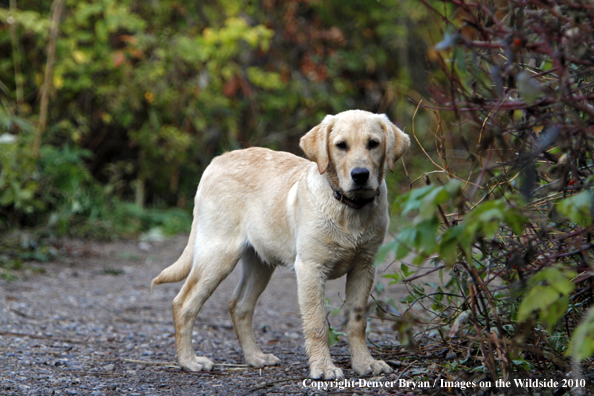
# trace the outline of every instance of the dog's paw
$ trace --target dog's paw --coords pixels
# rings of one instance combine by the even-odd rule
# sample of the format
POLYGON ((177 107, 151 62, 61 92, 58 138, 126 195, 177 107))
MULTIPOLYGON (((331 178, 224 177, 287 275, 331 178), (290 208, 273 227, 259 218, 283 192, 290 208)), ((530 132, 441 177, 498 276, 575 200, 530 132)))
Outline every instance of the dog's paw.
POLYGON ((322 364, 315 363, 311 364, 310 371, 310 378, 313 379, 335 380, 340 380, 344 379, 344 375, 341 369, 332 364, 322 364))
POLYGON ((357 363, 353 363, 353 369, 357 375, 363 376, 371 374, 378 375, 382 373, 389 374, 393 371, 391 367, 382 360, 375 360, 372 359, 357 363))
POLYGON ((180 360, 179 362, 183 369, 190 371, 211 371, 214 366, 213 362, 207 358, 203 357, 194 357, 185 361, 180 360))
POLYGON ((280 364, 280 359, 272 354, 268 354, 260 353, 261 354, 256 354, 245 358, 246 362, 249 366, 252 366, 257 368, 261 368, 267 366, 272 366, 280 364))

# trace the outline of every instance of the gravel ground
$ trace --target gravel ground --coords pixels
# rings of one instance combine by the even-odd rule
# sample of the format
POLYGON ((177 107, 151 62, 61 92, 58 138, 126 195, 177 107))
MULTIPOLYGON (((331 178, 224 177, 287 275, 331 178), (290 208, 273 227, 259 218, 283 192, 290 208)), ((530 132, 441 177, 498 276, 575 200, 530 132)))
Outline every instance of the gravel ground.
MULTIPOLYGON (((65 242, 61 249, 63 254, 58 262, 36 265, 46 272, 24 271, 19 280, 11 282, 0 281, 0 395, 180 395, 319 394, 327 393, 302 385, 308 371, 299 317, 294 273, 287 269, 277 270, 269 286, 259 301, 254 321, 256 338, 264 351, 273 353, 281 359, 281 366, 261 369, 246 368, 226 305, 239 278, 239 268, 222 284, 204 306, 197 320, 194 332, 194 345, 199 355, 206 356, 216 363, 215 370, 205 373, 192 373, 181 370, 176 362, 171 302, 182 284, 160 285, 150 292, 150 280, 178 257, 188 238, 181 236, 164 242, 145 244, 130 242, 103 243, 74 241, 65 242)), ((394 345, 394 333, 387 323, 373 320, 369 337, 375 354, 397 367, 395 373, 388 376, 363 379, 383 382, 406 378, 405 372, 413 364, 401 363, 393 352, 382 352, 381 346, 394 345)), ((345 391, 335 387, 327 392, 335 394, 404 394, 412 389, 397 387, 381 390, 374 388, 349 386, 345 391)), ((331 348, 334 360, 345 372, 348 379, 356 377, 350 366, 347 344, 342 339, 331 348)), ((329 310, 340 305, 343 296, 344 279, 328 284, 329 310)), ((403 292, 401 286, 391 286, 389 292, 396 300, 403 292)), ((336 329, 341 329, 342 315, 330 318, 336 329)))

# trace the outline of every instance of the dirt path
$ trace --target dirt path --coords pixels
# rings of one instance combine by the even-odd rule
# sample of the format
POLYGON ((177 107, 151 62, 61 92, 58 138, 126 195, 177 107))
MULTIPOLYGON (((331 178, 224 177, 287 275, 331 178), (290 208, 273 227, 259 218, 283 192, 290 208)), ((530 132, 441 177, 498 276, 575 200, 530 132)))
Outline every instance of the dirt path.
MULTIPOLYGON (((281 359, 281 366, 259 370, 245 367, 226 304, 239 278, 239 268, 222 284, 204 306, 195 326, 194 345, 199 355, 207 356, 217 364, 213 373, 191 373, 183 371, 176 364, 173 322, 171 316, 171 302, 182 284, 159 285, 149 294, 150 280, 178 257, 186 243, 188 237, 176 237, 166 242, 152 243, 149 251, 132 242, 103 243, 71 242, 65 245, 66 256, 57 263, 39 264, 47 273, 39 275, 25 274, 21 280, 0 283, 0 395, 181 395, 312 394, 317 392, 302 385, 308 371, 299 317, 294 273, 286 269, 277 270, 271 283, 259 301, 254 322, 256 338, 265 352, 272 352, 281 359)), ((385 322, 373 321, 369 338, 377 347, 395 343, 394 333, 385 322)), ((347 344, 342 340, 332 347, 333 357, 349 379, 356 376, 350 369, 347 344)), ((330 309, 340 306, 343 296, 344 280, 330 282, 326 294, 330 301, 330 309)), ((375 348, 374 354, 393 361, 399 357, 375 348)), ((334 326, 340 329, 343 314, 330 318, 334 326)), ((376 394, 377 390, 356 389, 357 394, 376 394)), ((380 380, 396 380, 402 373, 397 372, 380 380)), ((401 291, 392 287, 389 294, 396 298, 401 291)), ((397 388, 388 392, 402 394, 397 388)))

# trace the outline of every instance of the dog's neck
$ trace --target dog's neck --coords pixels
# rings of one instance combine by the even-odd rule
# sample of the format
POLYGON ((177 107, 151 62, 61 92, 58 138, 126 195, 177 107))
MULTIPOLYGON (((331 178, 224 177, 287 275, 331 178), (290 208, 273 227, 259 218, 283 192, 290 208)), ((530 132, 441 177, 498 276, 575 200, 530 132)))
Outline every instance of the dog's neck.
POLYGON ((328 182, 333 192, 333 197, 337 200, 343 204, 348 206, 354 209, 361 209, 366 205, 374 201, 375 197, 380 195, 380 190, 379 186, 376 192, 373 197, 354 200, 346 197, 344 193, 334 186, 332 182, 328 178, 328 182))

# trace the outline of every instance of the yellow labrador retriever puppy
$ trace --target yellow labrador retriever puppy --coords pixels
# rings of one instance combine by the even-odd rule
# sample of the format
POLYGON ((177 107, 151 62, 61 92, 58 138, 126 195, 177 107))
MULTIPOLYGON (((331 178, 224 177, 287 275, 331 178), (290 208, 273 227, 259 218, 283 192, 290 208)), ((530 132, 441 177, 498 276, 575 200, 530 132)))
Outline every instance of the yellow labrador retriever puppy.
POLYGON ((352 359, 352 368, 359 375, 390 373, 391 369, 384 361, 373 359, 366 344, 366 321, 362 314, 374 282, 374 257, 386 234, 389 220, 388 215, 387 189, 384 180, 386 167, 393 171, 394 163, 409 147, 410 139, 385 116, 354 109, 326 118, 301 138, 300 147, 312 162, 288 153, 259 148, 252 148, 230 152, 215 158, 205 171, 200 181, 195 199, 194 217, 188 244, 180 258, 152 281, 152 285, 187 280, 172 303, 178 359, 181 366, 191 371, 212 370, 213 362, 204 357, 196 357, 191 338, 194 322, 203 304, 241 260, 243 270, 242 277, 229 304, 229 309, 247 364, 256 367, 279 364, 279 359, 273 355, 263 353, 254 340, 252 322, 255 304, 267 285, 276 266, 283 265, 294 267, 298 285, 298 295, 311 379, 343 379, 342 370, 333 364, 328 345, 329 340, 324 303, 324 281, 347 275, 345 304, 348 317, 347 333, 352 359))

